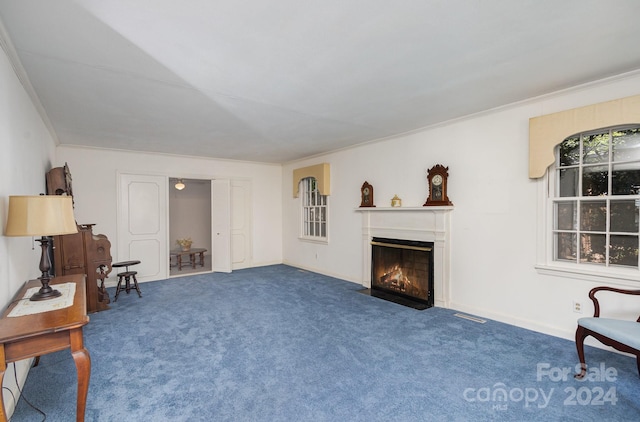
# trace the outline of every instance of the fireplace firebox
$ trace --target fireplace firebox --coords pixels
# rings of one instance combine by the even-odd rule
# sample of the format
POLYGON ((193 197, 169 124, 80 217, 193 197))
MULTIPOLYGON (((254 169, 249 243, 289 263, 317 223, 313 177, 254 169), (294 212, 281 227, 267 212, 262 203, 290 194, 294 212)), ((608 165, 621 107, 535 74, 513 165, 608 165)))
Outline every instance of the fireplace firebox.
POLYGON ((418 309, 426 309, 433 306, 434 302, 433 279, 433 242, 416 241, 412 240, 380 238, 374 237, 371 242, 371 254, 372 258, 371 267, 371 285, 370 294, 374 296, 418 309))

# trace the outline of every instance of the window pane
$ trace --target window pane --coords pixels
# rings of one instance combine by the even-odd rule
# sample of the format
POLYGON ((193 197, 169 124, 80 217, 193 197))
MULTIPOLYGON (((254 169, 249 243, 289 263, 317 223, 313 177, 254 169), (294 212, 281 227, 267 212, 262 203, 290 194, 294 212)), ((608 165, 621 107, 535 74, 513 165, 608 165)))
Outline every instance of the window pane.
POLYGON ((592 166, 583 168, 582 191, 582 196, 597 196, 606 195, 608 191, 608 168, 605 166, 592 166))
POLYGON ((616 265, 621 265, 638 267, 638 236, 628 236, 614 235, 611 236, 610 259, 610 263, 616 265))
POLYGON ((612 189, 613 195, 635 195, 640 194, 640 162, 636 162, 634 163, 629 163, 613 165, 612 176, 612 189))
POLYGON ((317 190, 317 181, 313 178, 306 178, 302 180, 303 198, 303 205, 301 209, 302 214, 303 226, 301 232, 302 235, 308 237, 322 237, 326 238, 326 212, 327 214, 326 205, 327 201, 326 196, 320 194, 317 190))
POLYGON ((556 259, 561 260, 567 260, 576 261, 576 234, 572 233, 556 233, 556 259))
POLYGON ((577 226, 576 225, 576 219, 577 209, 575 200, 570 202, 566 202, 556 203, 556 220, 557 230, 575 230, 577 226))
POLYGON ((599 134, 590 135, 583 138, 583 164, 602 163, 608 162, 609 150, 609 133, 607 132, 599 134))
POLYGON ((627 200, 625 201, 611 201, 611 211, 610 232, 619 232, 638 233, 638 210, 633 200, 627 200))
POLYGON ((640 125, 608 129, 600 129, 599 133, 574 135, 568 138, 559 146, 556 165, 556 190, 552 197, 554 209, 554 259, 593 264, 614 265, 638 268, 640 236, 640 210, 636 203, 640 197, 640 125), (558 198, 571 199, 563 201, 558 198))
POLYGON ((640 128, 634 128, 636 129, 617 130, 612 133, 613 137, 612 139, 613 157, 613 161, 625 161, 640 160, 640 128))
POLYGON ((575 137, 567 138, 564 142, 560 144, 559 152, 560 166, 564 166, 575 165, 579 164, 580 153, 580 149, 579 136, 573 136, 575 137))
POLYGON ((602 234, 582 234, 580 237, 580 246, 581 262, 596 263, 600 263, 604 264, 606 259, 606 235, 602 234))
POLYGON ((598 231, 602 232, 606 231, 606 201, 590 201, 590 202, 581 202, 580 221, 580 229, 583 231, 598 231))
POLYGON ((565 169, 559 170, 559 197, 574 197, 578 196, 578 192, 579 168, 571 168, 569 169, 565 169))

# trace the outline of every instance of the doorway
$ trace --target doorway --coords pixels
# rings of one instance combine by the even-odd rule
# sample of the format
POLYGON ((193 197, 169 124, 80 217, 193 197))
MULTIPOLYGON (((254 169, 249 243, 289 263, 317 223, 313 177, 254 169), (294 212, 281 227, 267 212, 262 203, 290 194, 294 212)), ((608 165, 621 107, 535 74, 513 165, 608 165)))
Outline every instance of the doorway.
POLYGON ((205 179, 190 179, 169 177, 169 233, 170 255, 170 277, 182 276, 195 273, 212 272, 212 211, 211 180, 205 179), (191 242, 189 251, 183 251, 183 247, 177 243, 181 240, 189 239, 191 242))

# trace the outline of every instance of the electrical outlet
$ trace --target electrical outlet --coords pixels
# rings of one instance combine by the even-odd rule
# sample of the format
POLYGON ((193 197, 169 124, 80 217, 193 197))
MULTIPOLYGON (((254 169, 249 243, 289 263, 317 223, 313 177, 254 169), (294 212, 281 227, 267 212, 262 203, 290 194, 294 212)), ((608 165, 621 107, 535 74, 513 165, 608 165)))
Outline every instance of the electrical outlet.
POLYGON ((582 313, 582 307, 581 302, 577 301, 573 301, 573 311, 576 313, 582 313))

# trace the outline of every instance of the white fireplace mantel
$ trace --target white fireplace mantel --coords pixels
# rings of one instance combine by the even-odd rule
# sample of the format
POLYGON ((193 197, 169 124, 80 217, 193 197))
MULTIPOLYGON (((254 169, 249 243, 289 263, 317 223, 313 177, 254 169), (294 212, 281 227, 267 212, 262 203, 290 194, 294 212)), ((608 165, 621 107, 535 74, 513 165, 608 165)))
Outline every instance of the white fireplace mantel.
POLYGON ((373 237, 378 237, 422 241, 434 243, 434 306, 449 308, 450 299, 450 268, 451 250, 450 232, 452 206, 431 206, 427 207, 401 207, 381 208, 375 207, 359 208, 355 211, 362 213, 363 278, 362 285, 371 288, 371 241, 373 237))

